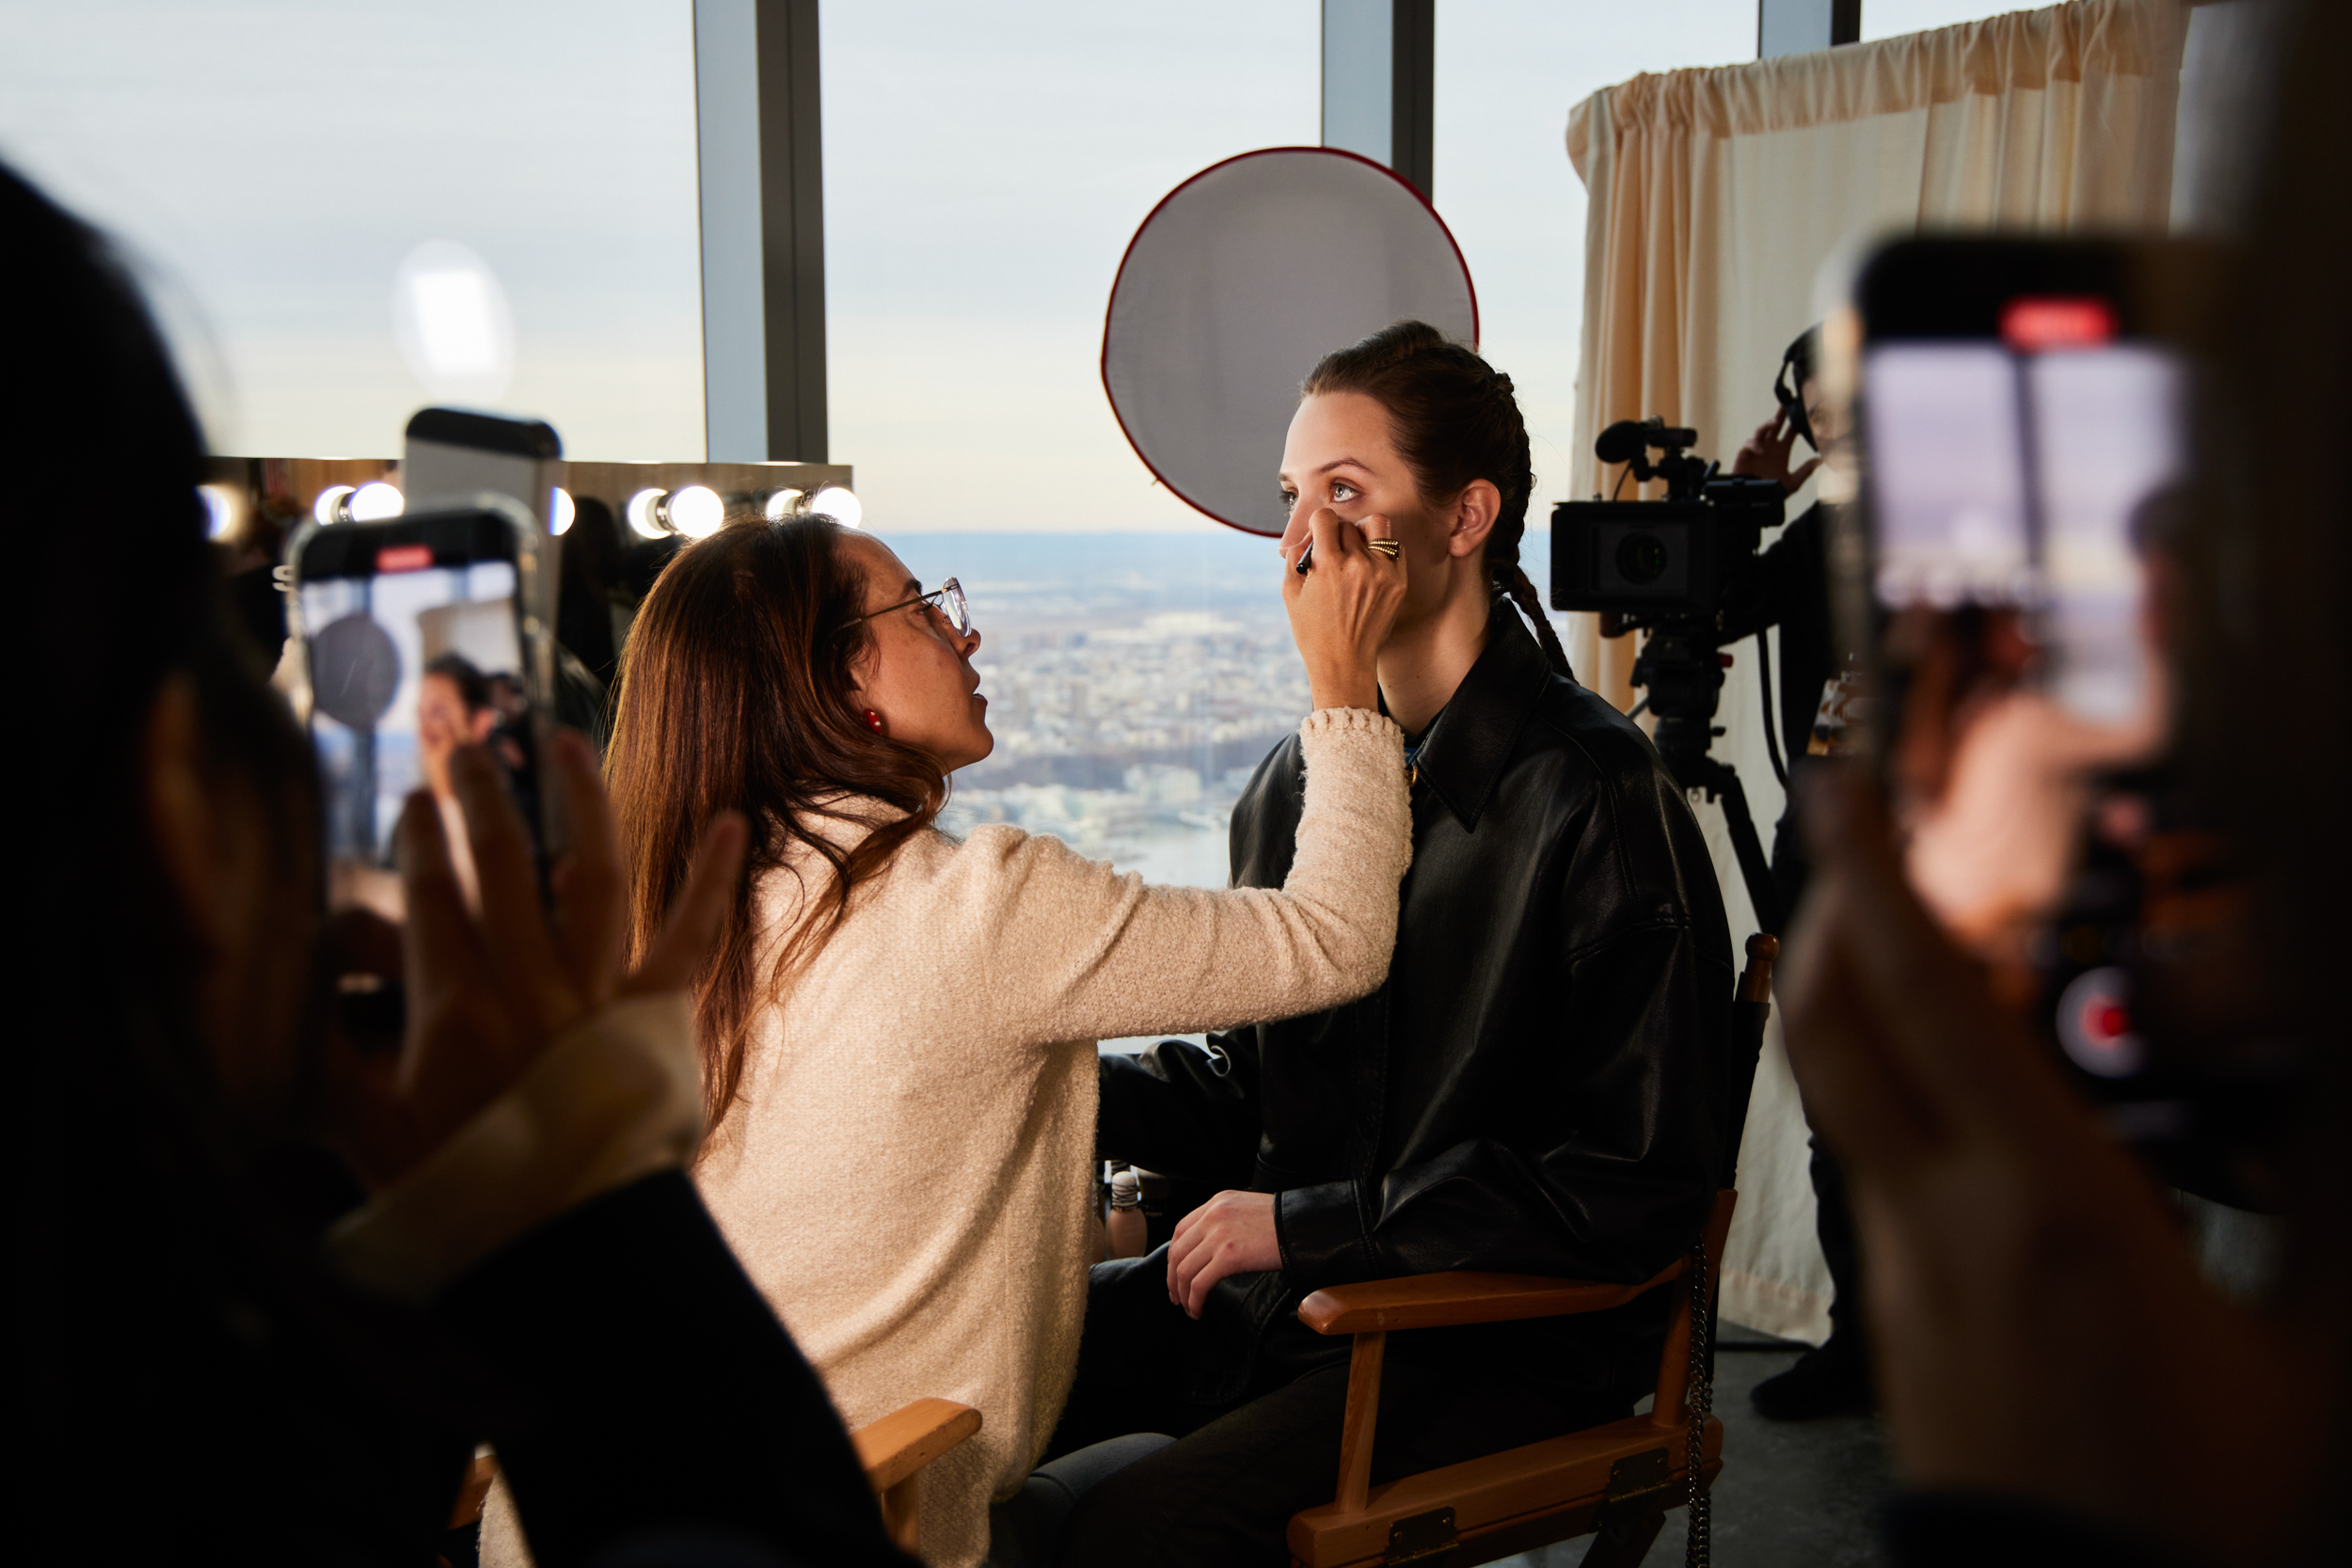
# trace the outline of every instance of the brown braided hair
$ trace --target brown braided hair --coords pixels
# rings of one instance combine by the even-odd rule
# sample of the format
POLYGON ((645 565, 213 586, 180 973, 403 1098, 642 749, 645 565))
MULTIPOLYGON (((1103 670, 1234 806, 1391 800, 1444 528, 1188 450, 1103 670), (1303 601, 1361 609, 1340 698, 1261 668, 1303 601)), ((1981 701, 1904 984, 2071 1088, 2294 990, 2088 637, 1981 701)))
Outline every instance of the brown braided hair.
POLYGON ((1397 449, 1413 472, 1418 491, 1431 504, 1443 506, 1482 477, 1496 485, 1502 504, 1482 553, 1490 577, 1525 615, 1554 671, 1573 678, 1569 661, 1518 559, 1534 482, 1530 444, 1511 378, 1424 322, 1402 321, 1322 358, 1302 384, 1301 396, 1352 391, 1371 397, 1388 410, 1397 449))

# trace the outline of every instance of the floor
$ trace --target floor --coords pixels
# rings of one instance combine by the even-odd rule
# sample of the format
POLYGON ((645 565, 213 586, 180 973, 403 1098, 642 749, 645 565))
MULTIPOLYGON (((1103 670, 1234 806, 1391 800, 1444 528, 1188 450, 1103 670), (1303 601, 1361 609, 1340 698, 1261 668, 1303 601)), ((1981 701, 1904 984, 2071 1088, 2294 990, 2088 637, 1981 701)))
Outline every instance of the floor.
MULTIPOLYGON (((1714 1407, 1725 1427, 1725 1465, 1712 1491, 1713 1560, 1724 1568, 1876 1568, 1882 1561, 1872 1524, 1873 1509, 1891 1484, 1885 1440, 1876 1418, 1853 1417, 1788 1424, 1767 1422, 1756 1416, 1747 1397, 1754 1385, 1793 1364, 1799 1349, 1785 1349, 1728 1324, 1718 1354, 1714 1407), (1736 1340, 1754 1348, 1727 1349, 1736 1340)), ((1645 1560, 1645 1568, 1672 1568, 1685 1560, 1685 1513, 1677 1509, 1645 1560)), ((1580 1540, 1505 1560, 1496 1568, 1570 1568, 1581 1560, 1587 1544, 1580 1540)))

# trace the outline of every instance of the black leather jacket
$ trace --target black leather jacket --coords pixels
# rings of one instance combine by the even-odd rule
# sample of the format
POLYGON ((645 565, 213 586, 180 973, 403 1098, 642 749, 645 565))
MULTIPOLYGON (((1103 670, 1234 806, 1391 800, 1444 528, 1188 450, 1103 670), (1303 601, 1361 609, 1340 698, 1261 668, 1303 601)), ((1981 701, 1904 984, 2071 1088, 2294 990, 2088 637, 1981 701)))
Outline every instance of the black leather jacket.
MULTIPOLYGON (((1554 672, 1509 603, 1498 600, 1485 651, 1420 746, 1413 796, 1414 858, 1404 882, 1396 954, 1386 985, 1359 1004, 1214 1037, 1210 1050, 1167 1040, 1137 1057, 1104 1057, 1099 1145, 1104 1156, 1230 1187, 1276 1192, 1282 1270, 1222 1281, 1210 1305, 1229 1351, 1200 1371, 1204 1398, 1248 1366, 1266 1329, 1309 1291, 1336 1283, 1465 1268, 1629 1282, 1649 1276, 1688 1248, 1700 1227, 1733 1143, 1732 963, 1724 907, 1701 829, 1645 735, 1601 699, 1554 672)), ((1303 797, 1300 746, 1294 736, 1267 756, 1237 806, 1231 829, 1234 885, 1279 886, 1289 869, 1303 797)), ((1577 1335, 1575 1320, 1552 1320, 1551 1338, 1577 1335)))

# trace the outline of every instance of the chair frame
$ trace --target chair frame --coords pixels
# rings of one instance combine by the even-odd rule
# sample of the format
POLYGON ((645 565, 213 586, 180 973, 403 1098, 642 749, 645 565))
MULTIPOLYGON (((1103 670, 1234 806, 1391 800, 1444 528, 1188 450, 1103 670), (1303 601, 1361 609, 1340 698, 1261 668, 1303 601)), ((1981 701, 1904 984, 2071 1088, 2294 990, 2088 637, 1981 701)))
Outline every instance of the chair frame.
POLYGON ((918 1550, 918 1487, 923 1467, 981 1430, 982 1417, 976 1408, 940 1398, 925 1398, 854 1431, 850 1438, 882 1513, 885 1528, 895 1544, 912 1556, 918 1550))
MULTIPOLYGON (((1694 1252, 1705 1260, 1708 1323, 1694 1324, 1692 1290, 1679 1291, 1661 1351, 1652 1412, 1373 1486, 1370 1478, 1387 1335, 1393 1331, 1533 1319, 1612 1309, 1687 1276, 1692 1257, 1687 1254, 1640 1284, 1605 1284, 1548 1277, 1458 1271, 1338 1286, 1312 1292, 1297 1308, 1301 1322, 1320 1334, 1354 1337, 1335 1499, 1294 1515, 1285 1536, 1295 1568, 1358 1568, 1419 1561, 1465 1568, 1597 1530, 1585 1568, 1634 1568, 1656 1539, 1668 1511, 1692 1499, 1690 1432, 1699 1419, 1700 1494, 1709 1489, 1722 1465, 1722 1423, 1692 1409, 1692 1334, 1711 1328, 1712 1297, 1738 1195, 1719 1190, 1694 1252)), ((1742 1024, 1760 1045, 1777 939, 1753 936, 1734 1000, 1742 1024)))
MULTIPOLYGON (((1354 1336, 1337 1493, 1333 1502, 1298 1513, 1287 1529, 1288 1549, 1299 1568, 1343 1568, 1447 1554, 1447 1568, 1465 1568, 1599 1528, 1604 1536, 1586 1556, 1593 1567, 1639 1560, 1662 1526, 1664 1513, 1687 1500, 1690 1347, 1693 1323, 1688 1291, 1679 1293, 1664 1341, 1652 1412, 1375 1486, 1369 1482, 1387 1335, 1397 1330, 1510 1321, 1606 1310, 1686 1276, 1687 1257, 1638 1285, 1603 1285, 1535 1276, 1454 1272, 1331 1288, 1310 1294, 1299 1309, 1300 1320, 1321 1334, 1354 1336)), ((1717 1195, 1703 1240, 1710 1279, 1717 1273, 1737 1195, 1726 1189, 1717 1195)), ((1722 1423, 1710 1416, 1703 1426, 1703 1489, 1721 1468, 1722 1423)))

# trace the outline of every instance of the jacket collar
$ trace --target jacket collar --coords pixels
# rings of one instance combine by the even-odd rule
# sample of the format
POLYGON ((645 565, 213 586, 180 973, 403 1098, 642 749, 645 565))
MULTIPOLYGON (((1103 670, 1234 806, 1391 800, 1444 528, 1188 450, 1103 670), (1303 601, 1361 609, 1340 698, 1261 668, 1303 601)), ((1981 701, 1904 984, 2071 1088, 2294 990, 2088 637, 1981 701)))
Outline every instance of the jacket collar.
POLYGON ((1510 600, 1498 595, 1490 614, 1486 645, 1470 672, 1425 735, 1415 762, 1419 781, 1428 784, 1466 830, 1474 830, 1524 726, 1555 673, 1510 600))

